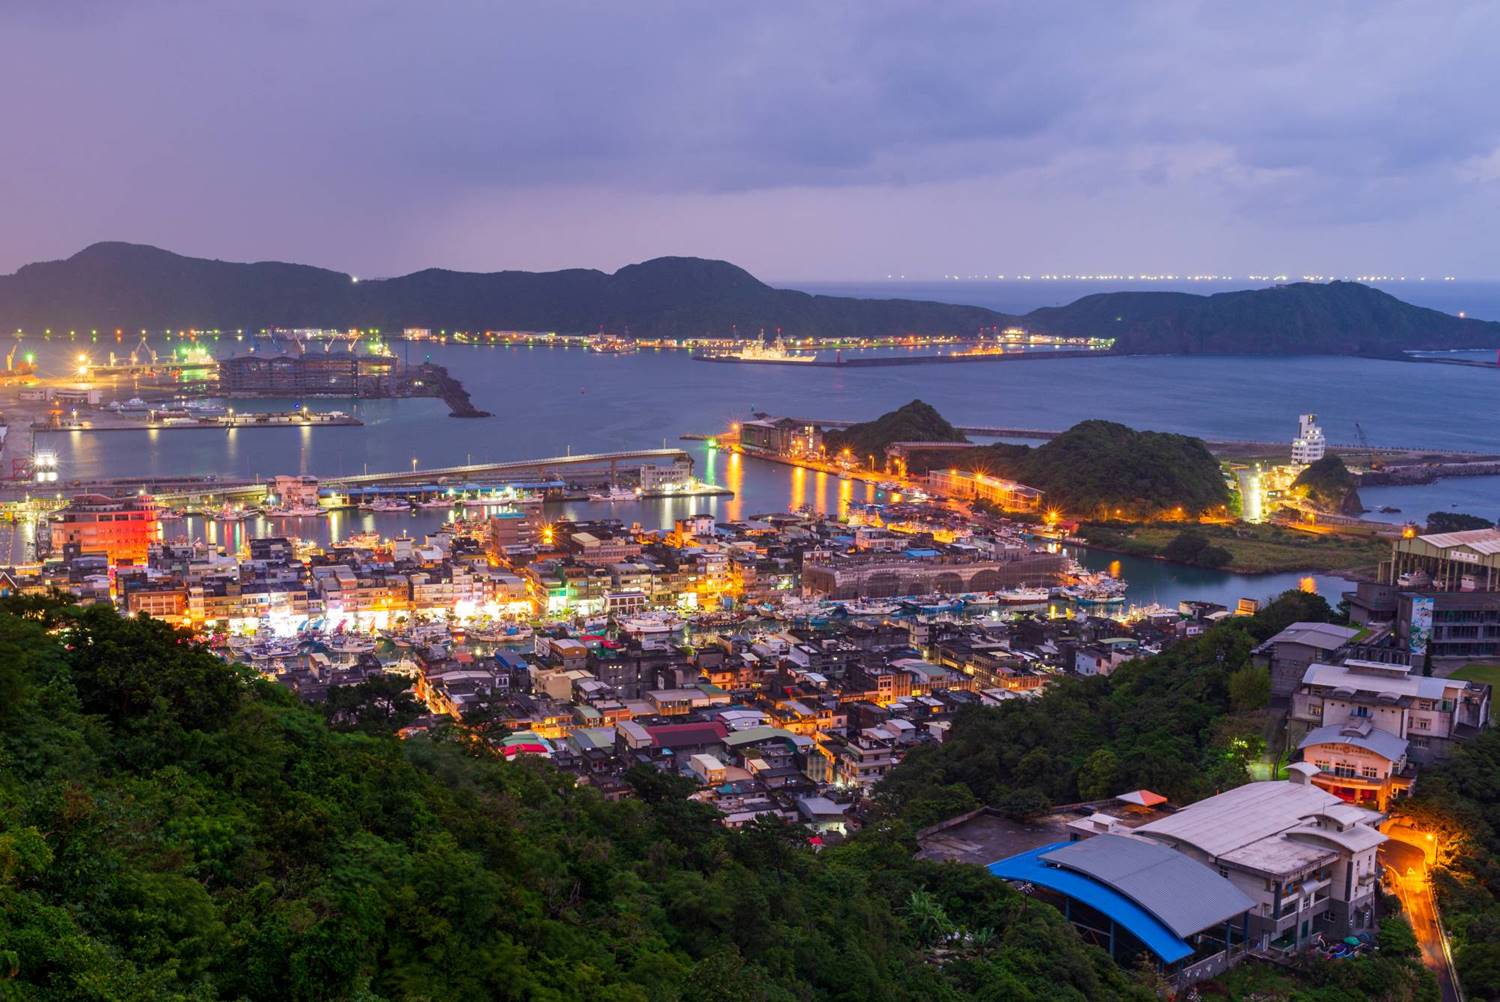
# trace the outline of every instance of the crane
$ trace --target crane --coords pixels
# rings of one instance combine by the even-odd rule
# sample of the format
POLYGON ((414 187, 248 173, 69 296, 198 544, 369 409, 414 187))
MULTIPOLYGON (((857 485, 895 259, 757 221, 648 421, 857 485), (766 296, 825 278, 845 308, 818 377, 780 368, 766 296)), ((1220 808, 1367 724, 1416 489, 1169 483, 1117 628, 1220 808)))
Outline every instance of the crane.
POLYGON ((1356 421, 1354 427, 1357 439, 1362 450, 1368 454, 1368 459, 1371 469, 1380 469, 1383 465, 1376 457, 1371 447, 1367 436, 1361 425, 1356 421))
POLYGON ((148 341, 147 335, 142 334, 139 342, 131 352, 129 357, 132 365, 139 364, 140 352, 143 347, 149 355, 154 366, 158 361, 158 355, 154 348, 151 347, 148 341))
POLYGON ((19 341, 17 344, 12 347, 6 357, 6 371, 8 372, 13 371, 14 359, 19 346, 19 341))

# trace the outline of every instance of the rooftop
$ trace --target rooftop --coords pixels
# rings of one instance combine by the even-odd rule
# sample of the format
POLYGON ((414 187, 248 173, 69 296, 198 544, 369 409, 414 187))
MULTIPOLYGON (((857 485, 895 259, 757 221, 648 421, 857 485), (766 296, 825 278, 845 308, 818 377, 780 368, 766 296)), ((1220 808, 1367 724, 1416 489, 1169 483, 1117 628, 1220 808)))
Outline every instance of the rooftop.
POLYGON ((1285 781, 1261 781, 1247 784, 1195 803, 1175 813, 1141 826, 1136 832, 1167 840, 1184 842, 1213 857, 1220 857, 1296 826, 1304 820, 1340 802, 1336 796, 1312 785, 1285 781))
POLYGON ((1145 908, 1179 936, 1184 938, 1205 928, 1225 921, 1253 907, 1248 897, 1208 867, 1175 850, 1149 840, 1117 834, 1104 834, 1045 851, 1040 858, 1048 863, 1082 873, 1117 890, 1145 908))
POLYGON ((1326 623, 1298 622, 1292 624, 1270 639, 1266 644, 1292 643, 1304 645, 1327 651, 1336 650, 1354 639, 1360 632, 1356 629, 1326 623))
POLYGON ((1343 724, 1329 724, 1310 731, 1299 745, 1299 750, 1315 745, 1341 743, 1367 750, 1391 762, 1396 762, 1406 755, 1408 741, 1394 734, 1374 726, 1368 720, 1358 721, 1352 720, 1343 724))
POLYGON ((1465 547, 1481 554, 1488 555, 1500 554, 1500 529, 1492 528, 1424 535, 1417 538, 1432 546, 1442 549, 1465 547))

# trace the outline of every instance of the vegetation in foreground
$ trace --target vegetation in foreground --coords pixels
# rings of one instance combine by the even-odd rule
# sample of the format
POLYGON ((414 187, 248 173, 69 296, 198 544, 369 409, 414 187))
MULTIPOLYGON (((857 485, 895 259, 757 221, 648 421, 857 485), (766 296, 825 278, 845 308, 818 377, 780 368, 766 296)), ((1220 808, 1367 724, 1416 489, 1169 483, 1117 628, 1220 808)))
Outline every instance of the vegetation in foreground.
POLYGON ((1337 533, 1309 533, 1273 524, 1223 523, 1195 524, 1188 528, 1168 523, 1095 522, 1081 526, 1080 533, 1094 546, 1134 556, 1151 557, 1200 566, 1221 568, 1240 573, 1263 573, 1305 571, 1338 571, 1372 568, 1389 555, 1390 543, 1369 536, 1337 533), (1202 542, 1194 548, 1191 536, 1202 542))
POLYGON ((1439 859, 1433 876, 1444 924, 1450 934, 1456 967, 1466 997, 1473 999, 1500 999, 1500 729, 1489 728, 1474 740, 1459 745, 1448 758, 1424 771, 1414 796, 1400 805, 1399 815, 1428 830, 1438 833, 1439 859))
MULTIPOLYGON (((1250 662, 1251 647, 1296 621, 1328 621, 1333 613, 1319 595, 1289 591, 1252 617, 1234 617, 1157 655, 1123 664, 1109 677, 1062 678, 1039 698, 962 711, 944 744, 915 751, 877 789, 878 808, 890 816, 924 824, 985 802, 1018 817, 1038 814, 1055 805, 1110 797, 1125 789, 1149 788, 1184 804, 1251 780, 1250 767, 1278 757, 1280 750, 1265 746, 1277 723, 1268 710, 1270 677, 1250 662)), ((1197 987, 1199 996, 1294 1002, 1436 1002, 1437 982, 1420 964, 1411 928, 1400 919, 1382 922, 1378 954, 1337 961, 1304 956, 1290 969, 1252 963, 1197 987)))
MULTIPOLYGON (((12 599, 0 604, 0 997, 8 999, 453 999, 781 1002, 926 999, 1151 1000, 1149 988, 1080 940, 1054 909, 1036 906, 977 867, 915 862, 908 825, 896 818, 836 848, 814 853, 802 828, 770 823, 728 832, 709 808, 684 799, 686 784, 648 769, 630 774, 637 798, 612 804, 541 761, 504 763, 461 732, 402 742, 391 735, 341 731, 276 686, 224 665, 185 636, 151 620, 125 620, 106 608, 12 599)), ((381 715, 341 705, 334 718, 370 730, 381 715)))

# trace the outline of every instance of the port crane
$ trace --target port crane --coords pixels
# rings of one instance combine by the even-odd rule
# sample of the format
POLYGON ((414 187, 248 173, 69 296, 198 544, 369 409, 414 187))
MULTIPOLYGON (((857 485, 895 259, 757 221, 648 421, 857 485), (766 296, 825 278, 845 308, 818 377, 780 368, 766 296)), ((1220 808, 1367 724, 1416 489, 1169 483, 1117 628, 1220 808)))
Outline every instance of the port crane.
POLYGON ((1354 427, 1357 440, 1362 450, 1369 454, 1368 460, 1371 469, 1381 469, 1383 465, 1375 456, 1371 448, 1367 435, 1359 422, 1355 422, 1354 427))
POLYGON ((149 355, 152 365, 158 364, 158 354, 154 348, 149 344, 147 336, 143 334, 139 342, 130 353, 129 358, 132 365, 136 365, 140 364, 140 353, 143 348, 149 355))

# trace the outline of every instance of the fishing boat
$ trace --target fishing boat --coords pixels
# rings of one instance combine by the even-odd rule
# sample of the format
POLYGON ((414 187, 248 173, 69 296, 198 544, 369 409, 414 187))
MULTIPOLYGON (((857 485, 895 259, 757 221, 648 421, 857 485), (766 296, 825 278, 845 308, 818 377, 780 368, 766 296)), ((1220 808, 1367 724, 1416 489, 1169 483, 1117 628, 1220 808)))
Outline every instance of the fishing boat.
POLYGON ((265 510, 265 516, 273 518, 301 518, 320 517, 325 514, 324 509, 318 507, 303 505, 290 505, 270 508, 265 510))
POLYGON ((254 516, 257 512, 253 509, 232 507, 227 504, 213 512, 211 516, 214 521, 227 522, 238 522, 254 516))
POLYGON ((378 513, 404 513, 410 511, 410 505, 405 500, 380 498, 360 506, 361 510, 378 513))
POLYGON ((423 500, 416 503, 416 507, 422 509, 452 509, 456 503, 452 498, 441 497, 423 500))
POLYGON ((323 640, 323 646, 331 653, 347 655, 356 655, 368 653, 373 653, 377 646, 375 639, 355 634, 344 634, 340 633, 323 640))
POLYGON ((850 617, 883 617, 895 615, 900 611, 901 607, 898 603, 885 603, 866 600, 855 601, 843 603, 843 609, 850 617))
POLYGON ((611 484, 606 492, 589 493, 589 501, 612 503, 634 501, 638 499, 636 492, 622 486, 611 484))
POLYGON ((1037 588, 1017 587, 1017 588, 999 590, 995 595, 999 602, 1005 604, 1027 605, 1032 604, 1043 604, 1047 602, 1050 596, 1050 590, 1046 588, 1037 588))

